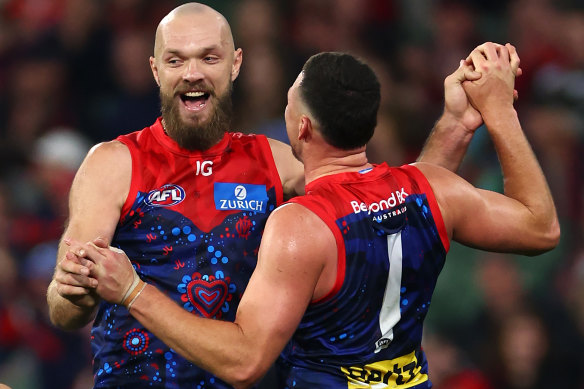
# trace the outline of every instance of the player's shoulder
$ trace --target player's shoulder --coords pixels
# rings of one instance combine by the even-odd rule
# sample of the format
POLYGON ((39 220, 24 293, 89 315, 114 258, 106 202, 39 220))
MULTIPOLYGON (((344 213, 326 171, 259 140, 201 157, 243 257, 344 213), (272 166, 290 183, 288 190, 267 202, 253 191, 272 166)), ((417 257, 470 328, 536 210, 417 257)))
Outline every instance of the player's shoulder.
POLYGON ((414 168, 418 170, 426 176, 443 175, 450 176, 456 174, 449 170, 439 165, 431 163, 425 162, 415 162, 410 164, 402 166, 401 169, 410 169, 414 168))
POLYGON ((290 145, 288 144, 273 138, 266 137, 267 140, 269 145, 272 150, 273 154, 275 152, 277 153, 282 152, 289 153, 290 151, 290 145))
POLYGON ((114 162, 119 162, 125 158, 130 158, 130 153, 128 147, 123 143, 117 140, 110 141, 98 143, 92 147, 88 153, 88 158, 99 160, 105 160, 104 162, 109 160, 114 159, 114 162))
POLYGON ((296 254, 296 258, 303 256, 307 253, 311 253, 316 256, 324 251, 330 250, 334 250, 336 244, 332 231, 321 218, 308 208, 300 204, 288 202, 282 205, 272 212, 266 224, 262 241, 262 245, 274 250, 279 250, 291 254, 296 254))
POLYGON ((416 168, 430 184, 434 191, 449 193, 456 192, 459 188, 460 185, 464 180, 455 173, 441 166, 424 162, 417 162, 407 166, 416 168))
POLYGON ((299 233, 303 234, 307 232, 314 234, 318 234, 325 225, 324 221, 307 205, 297 202, 288 202, 275 209, 267 220, 271 228, 275 228, 288 234, 299 233))
POLYGON ((71 197, 80 204, 97 203, 109 202, 121 206, 125 200, 129 189, 132 171, 132 164, 130 154, 126 146, 117 141, 110 141, 97 144, 91 148, 76 175, 71 190, 71 197))
POLYGON ((112 173, 131 168, 131 157, 130 152, 127 146, 121 142, 113 139, 112 141, 102 142, 95 145, 90 149, 83 163, 83 167, 91 169, 108 170, 112 173))

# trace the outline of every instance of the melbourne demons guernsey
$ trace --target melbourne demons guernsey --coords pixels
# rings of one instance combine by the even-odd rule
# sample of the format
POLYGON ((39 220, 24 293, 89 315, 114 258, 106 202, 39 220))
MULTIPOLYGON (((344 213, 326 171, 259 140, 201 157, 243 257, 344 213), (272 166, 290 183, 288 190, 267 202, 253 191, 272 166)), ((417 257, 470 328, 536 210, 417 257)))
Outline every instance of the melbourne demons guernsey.
MULTIPOLYGON (((242 294, 255 267, 260 240, 267 217, 274 208, 282 202, 283 190, 267 138, 262 136, 227 133, 219 143, 206 151, 190 151, 182 149, 166 135, 159 120, 151 127, 116 138, 130 149, 132 160, 132 175, 130 192, 123 207, 112 245, 125 251, 142 279, 158 288, 192 314, 216 319, 233 321, 242 294)), ((95 388, 225 388, 231 387, 190 363, 168 347, 133 318, 123 306, 102 302, 92 329, 92 344, 95 388)))
POLYGON ((423 324, 438 276, 443 266, 449 243, 439 208, 428 182, 417 168, 407 165, 400 168, 389 168, 385 163, 361 172, 345 173, 321 177, 306 186, 307 195, 290 200, 309 208, 328 225, 335 237, 338 253, 336 286, 323 298, 310 304, 297 330, 278 363, 282 388, 430 388, 426 358, 421 346, 423 324))

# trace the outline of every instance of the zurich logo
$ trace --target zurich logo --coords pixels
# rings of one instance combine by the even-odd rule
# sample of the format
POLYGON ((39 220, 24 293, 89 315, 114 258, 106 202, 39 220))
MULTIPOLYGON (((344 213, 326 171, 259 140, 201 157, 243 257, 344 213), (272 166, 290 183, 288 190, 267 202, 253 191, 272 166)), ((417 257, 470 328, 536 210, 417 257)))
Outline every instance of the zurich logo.
POLYGON ((252 211, 260 213, 265 213, 268 205, 268 198, 265 185, 246 184, 236 183, 224 183, 216 182, 214 185, 214 198, 216 209, 228 211, 239 210, 252 211))
POLYGON ((247 196, 247 191, 244 185, 239 185, 235 187, 234 193, 235 197, 239 200, 244 200, 247 196))
POLYGON ((157 189, 150 191, 147 196, 145 202, 150 205, 157 206, 167 207, 175 205, 181 202, 185 199, 185 192, 183 188, 177 185, 171 184, 166 184, 157 189))

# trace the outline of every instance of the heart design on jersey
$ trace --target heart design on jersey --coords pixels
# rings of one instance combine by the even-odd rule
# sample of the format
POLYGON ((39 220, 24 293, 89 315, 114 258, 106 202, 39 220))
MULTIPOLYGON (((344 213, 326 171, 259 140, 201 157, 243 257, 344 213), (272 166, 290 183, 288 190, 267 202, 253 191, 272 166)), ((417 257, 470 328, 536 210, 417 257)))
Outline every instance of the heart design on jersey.
POLYGON ((214 317, 225 302, 227 295, 228 285, 224 280, 220 279, 209 282, 202 279, 192 279, 187 286, 187 295, 189 301, 201 315, 210 318, 214 317))

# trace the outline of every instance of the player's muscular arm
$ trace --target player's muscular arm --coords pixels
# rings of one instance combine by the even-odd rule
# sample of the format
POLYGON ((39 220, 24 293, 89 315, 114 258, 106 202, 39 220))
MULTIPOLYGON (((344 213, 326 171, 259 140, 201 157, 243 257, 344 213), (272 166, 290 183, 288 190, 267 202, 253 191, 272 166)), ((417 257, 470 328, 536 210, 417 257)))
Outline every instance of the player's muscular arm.
POLYGON ((304 194, 304 187, 305 183, 304 178, 304 165, 294 157, 290 146, 282 142, 272 139, 268 139, 276 166, 282 182, 284 193, 284 199, 286 200, 298 195, 304 194))
MULTIPOLYGON (((318 217, 300 205, 291 204, 274 211, 267 222, 259 253, 258 264, 243 295, 234 322, 214 320, 200 317, 186 311, 152 285, 136 284, 135 289, 139 293, 129 293, 124 305, 130 304, 129 311, 141 323, 169 346, 189 360, 237 388, 249 387, 266 373, 294 332, 311 300, 329 291, 336 275, 336 244, 332 233, 318 217)), ((133 279, 126 274, 134 271, 126 256, 101 246, 82 245, 92 261, 91 270, 99 281, 98 293, 108 301, 120 302, 128 289, 128 283, 133 279)), ((72 247, 73 251, 80 249, 72 247)))
POLYGON ((527 205, 518 200, 503 194, 476 188, 459 176, 439 166, 425 163, 415 163, 428 179, 438 202, 449 237, 454 240, 470 247, 497 252, 511 252, 527 255, 536 255, 552 249, 557 243, 558 232, 554 228, 541 222, 541 215, 532 214, 527 205))
POLYGON ((47 299, 51 320, 56 326, 66 329, 74 329, 84 326, 94 317, 99 298, 95 292, 96 280, 88 277, 88 269, 82 265, 82 261, 72 256, 66 256, 68 248, 63 239, 72 238, 81 241, 89 241, 99 236, 111 242, 120 214, 121 209, 129 190, 131 174, 131 159, 127 146, 115 141, 96 146, 91 150, 78 171, 72 185, 69 196, 69 220, 59 247, 55 272, 47 292, 47 299))
POLYGON ((527 254, 536 254, 549 250, 558 244, 560 231, 555 206, 545 177, 533 152, 521 128, 513 103, 514 70, 518 67, 519 61, 513 46, 499 47, 487 43, 474 50, 471 55, 475 68, 483 74, 478 81, 464 83, 464 87, 472 104, 481 112, 499 158, 504 178, 504 194, 477 189, 458 177, 436 166, 421 164, 420 168, 427 176, 434 190, 443 213, 446 225, 455 240, 471 246, 494 251, 512 251, 527 254))
MULTIPOLYGON (((261 378, 276 359, 296 329, 309 303, 320 286, 319 280, 328 260, 332 259, 335 272, 331 279, 336 275, 336 245, 332 233, 318 217, 300 205, 292 204, 278 209, 268 220, 260 248, 258 264, 245 291, 238 309, 233 327, 227 331, 227 326, 219 332, 215 327, 216 321, 204 320, 208 326, 195 327, 206 331, 198 335, 199 340, 192 339, 196 347, 186 347, 184 342, 176 345, 179 352, 198 365, 212 372, 236 387, 248 387, 261 378), (223 369, 225 365, 234 366, 232 370, 223 369), (202 347, 209 352, 194 351, 202 347), (219 344, 220 352, 212 351, 219 344)), ((140 314, 132 309, 132 314, 141 321, 140 314)), ((193 334, 198 331, 190 327, 193 334)), ((146 307, 143 300, 141 306, 146 307)))
POLYGON ((499 158, 504 179, 504 195, 519 202, 525 207, 526 212, 524 220, 531 227, 543 246, 556 245, 559 238, 559 225, 553 199, 545 177, 537 160, 523 132, 516 112, 513 106, 513 97, 514 74, 519 65, 519 58, 513 46, 508 44, 503 47, 490 44, 484 44, 475 49, 470 56, 476 69, 484 75, 479 80, 463 84, 471 103, 480 111, 499 158))

